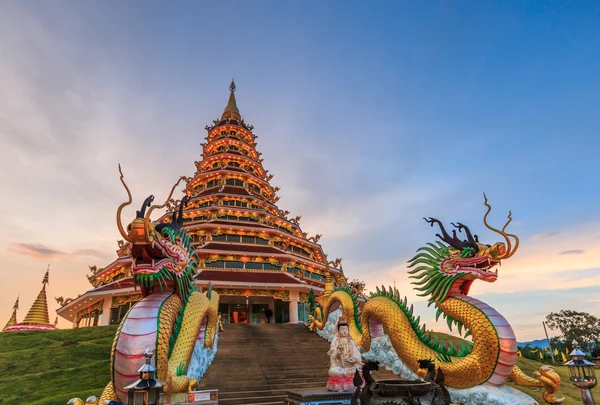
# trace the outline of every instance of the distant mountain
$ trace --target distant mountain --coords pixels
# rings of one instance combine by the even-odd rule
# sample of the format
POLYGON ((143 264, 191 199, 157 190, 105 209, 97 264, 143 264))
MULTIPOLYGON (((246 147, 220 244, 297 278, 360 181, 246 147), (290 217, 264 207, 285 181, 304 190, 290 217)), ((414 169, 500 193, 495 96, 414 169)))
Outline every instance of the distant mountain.
POLYGON ((535 347, 543 349, 549 348, 548 340, 544 339, 538 339, 533 341, 525 342, 517 342, 517 343, 519 347, 523 347, 527 345, 528 343, 531 347, 535 347))

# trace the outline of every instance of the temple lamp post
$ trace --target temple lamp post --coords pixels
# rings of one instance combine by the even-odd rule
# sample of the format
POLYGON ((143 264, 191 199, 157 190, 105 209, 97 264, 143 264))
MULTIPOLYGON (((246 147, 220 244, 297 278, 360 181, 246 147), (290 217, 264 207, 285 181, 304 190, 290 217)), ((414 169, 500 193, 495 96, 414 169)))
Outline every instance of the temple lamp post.
POLYGON ((564 364, 568 366, 570 376, 570 380, 574 386, 580 388, 582 397, 582 401, 584 405, 596 405, 591 391, 597 384, 597 380, 594 369, 595 364, 586 360, 585 359, 585 354, 579 349, 577 341, 573 340, 573 350, 569 355, 573 358, 568 362, 564 364))
POLYGON ((151 363, 151 359, 153 355, 152 350, 148 348, 145 353, 145 363, 138 371, 140 374, 140 379, 125 388, 128 392, 128 405, 163 405, 163 395, 164 383, 160 381, 156 380, 156 369, 151 363))

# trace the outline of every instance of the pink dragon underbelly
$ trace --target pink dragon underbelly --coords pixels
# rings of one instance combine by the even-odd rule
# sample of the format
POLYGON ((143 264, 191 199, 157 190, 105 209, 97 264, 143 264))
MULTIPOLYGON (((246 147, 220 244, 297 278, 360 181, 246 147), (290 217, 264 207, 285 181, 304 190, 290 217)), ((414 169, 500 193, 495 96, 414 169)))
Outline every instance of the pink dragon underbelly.
MULTIPOLYGON (((124 388, 139 379, 138 369, 145 363, 144 352, 149 348, 156 353, 157 333, 160 309, 163 303, 170 295, 169 293, 160 294, 156 293, 141 300, 130 310, 123 322, 115 349, 113 369, 113 381, 116 393, 122 402, 127 403, 127 392, 124 388)), ((153 356, 152 361, 154 365, 157 357, 153 356)))
POLYGON ((465 301, 476 307, 485 314, 496 330, 498 338, 500 351, 496 367, 493 374, 486 383, 497 386, 504 384, 510 375, 513 367, 516 363, 517 351, 517 341, 511 326, 503 316, 487 304, 472 297, 463 295, 459 298, 465 301))

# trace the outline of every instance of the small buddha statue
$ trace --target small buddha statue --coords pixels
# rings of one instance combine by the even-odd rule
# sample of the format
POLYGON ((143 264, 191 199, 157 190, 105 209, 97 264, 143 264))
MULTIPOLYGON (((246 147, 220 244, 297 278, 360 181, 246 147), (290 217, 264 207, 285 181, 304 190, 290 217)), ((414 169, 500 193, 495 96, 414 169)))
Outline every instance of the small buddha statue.
POLYGON ((357 368, 359 371, 362 367, 361 353, 358 346, 351 338, 349 332, 349 325, 343 317, 339 319, 336 329, 336 334, 331 343, 330 349, 328 353, 330 360, 329 377, 327 381, 327 387, 329 391, 350 391, 354 390, 353 377, 357 368))
POLYGON ((219 312, 217 317, 218 321, 218 331, 221 332, 225 329, 223 329, 222 318, 222 314, 223 313, 219 312))

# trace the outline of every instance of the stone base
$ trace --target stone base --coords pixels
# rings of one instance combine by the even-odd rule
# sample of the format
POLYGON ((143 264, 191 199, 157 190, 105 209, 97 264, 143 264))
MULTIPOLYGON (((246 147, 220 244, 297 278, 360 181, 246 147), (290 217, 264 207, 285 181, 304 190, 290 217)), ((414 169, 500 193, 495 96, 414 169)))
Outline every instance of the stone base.
POLYGON ((291 391, 287 391, 286 405, 317 405, 321 404, 336 405, 349 405, 354 391, 333 392, 326 389, 325 387, 321 389, 304 389, 291 391))

